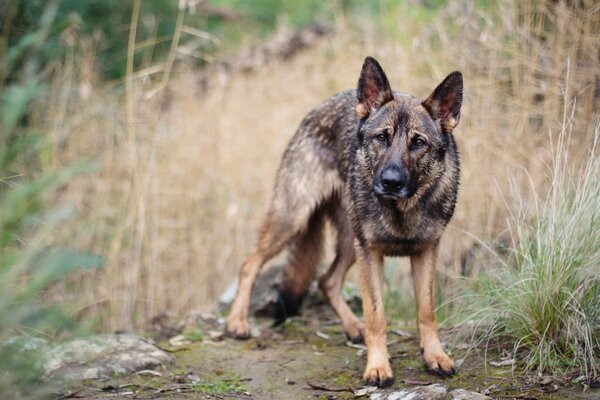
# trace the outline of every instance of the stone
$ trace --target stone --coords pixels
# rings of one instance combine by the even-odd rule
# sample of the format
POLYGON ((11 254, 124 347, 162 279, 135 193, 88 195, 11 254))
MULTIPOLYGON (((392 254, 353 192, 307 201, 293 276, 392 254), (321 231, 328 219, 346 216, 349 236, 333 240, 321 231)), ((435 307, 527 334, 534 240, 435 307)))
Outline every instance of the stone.
POLYGON ((405 389, 398 391, 394 391, 387 393, 375 393, 370 396, 370 400, 432 400, 443 399, 446 397, 447 391, 446 387, 438 384, 432 384, 432 385, 416 387, 416 388, 405 389))
POLYGON ((116 374, 126 374, 138 371, 152 369, 171 361, 171 356, 148 341, 134 335, 126 334, 108 334, 94 336, 87 338, 81 338, 50 347, 45 357, 44 367, 46 379, 59 378, 65 380, 103 379, 112 377, 116 374))
MULTIPOLYGON (((249 309, 250 315, 258 317, 273 317, 277 305, 279 288, 283 279, 284 273, 287 266, 285 263, 271 266, 263 271, 257 278, 252 291, 249 309)), ((342 294, 345 300, 354 311, 362 310, 362 305, 359 288, 351 283, 346 281, 343 287, 342 294)), ((220 296, 214 308, 215 312, 222 313, 227 311, 235 296, 238 282, 236 277, 220 296)), ((307 308, 314 309, 321 305, 326 303, 319 291, 316 282, 313 282, 310 287, 305 302, 307 308)))
POLYGON ((468 391, 464 389, 455 389, 449 392, 452 400, 492 400, 492 398, 488 396, 475 392, 468 391))
MULTIPOLYGON (((272 317, 278 300, 278 290, 282 281, 284 272, 286 265, 274 265, 269 268, 265 269, 257 278, 253 287, 249 309, 251 315, 272 317)), ((218 300, 216 310, 221 311, 229 310, 228 309, 236 294, 238 281, 236 278, 221 295, 218 300)))

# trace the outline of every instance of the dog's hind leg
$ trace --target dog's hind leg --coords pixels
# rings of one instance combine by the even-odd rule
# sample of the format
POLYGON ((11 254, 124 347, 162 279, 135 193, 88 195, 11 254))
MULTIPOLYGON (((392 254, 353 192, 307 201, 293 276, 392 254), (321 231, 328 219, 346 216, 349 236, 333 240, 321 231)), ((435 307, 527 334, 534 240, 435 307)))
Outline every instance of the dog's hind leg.
MULTIPOLYGON (((335 158, 330 154, 331 150, 312 138, 314 135, 313 128, 302 125, 286 151, 277 175, 273 197, 266 217, 262 225, 257 248, 244 263, 241 270, 237 293, 227 320, 227 333, 237 338, 247 338, 251 335, 248 320, 248 311, 252 287, 263 265, 282 250, 288 244, 292 245, 291 264, 297 264, 298 268, 287 269, 292 273, 298 272, 302 274, 301 282, 308 281, 314 274, 311 270, 317 267, 316 254, 308 254, 319 247, 315 244, 321 242, 322 228, 318 226, 323 218, 319 216, 319 212, 342 182, 336 169, 330 161, 335 158), (308 268, 308 274, 301 269, 308 268)), ((301 293, 304 289, 302 283, 296 293, 301 293)))
POLYGON ((356 343, 363 341, 364 335, 364 326, 359 320, 345 301, 342 295, 342 285, 347 272, 356 260, 355 252, 353 243, 354 235, 345 209, 342 204, 336 203, 331 210, 331 218, 337 232, 336 254, 334 260, 328 270, 319 280, 319 286, 331 307, 332 307, 341 320, 344 331, 350 340, 356 343))
POLYGON ((308 292, 309 287, 315 276, 317 268, 323 257, 324 228, 325 220, 325 212, 322 206, 313 213, 308 222, 306 229, 293 238, 289 246, 289 259, 279 291, 278 300, 275 311, 275 324, 283 322, 286 318, 297 314, 304 298, 308 292))
POLYGON ((299 280, 298 288, 291 288, 287 293, 293 296, 302 294, 310 283, 320 258, 323 226, 323 217, 320 210, 326 198, 325 193, 332 191, 331 187, 316 187, 311 191, 309 186, 307 192, 313 195, 312 199, 307 196, 299 197, 292 190, 300 190, 291 185, 286 187, 282 185, 279 181, 268 212, 262 225, 257 246, 253 253, 246 259, 241 268, 236 296, 232 304, 227 320, 227 332, 230 336, 240 339, 250 338, 250 327, 248 321, 248 314, 252 288, 257 277, 265 263, 280 252, 287 245, 291 245, 291 265, 287 273, 291 274, 285 280, 293 284, 297 273, 299 280))
POLYGON ((243 263, 239 276, 237 291, 235 298, 231 306, 227 319, 227 334, 238 339, 246 339, 250 337, 250 327, 248 321, 248 316, 250 300, 252 288, 257 277, 265 263, 280 252, 296 233, 295 227, 279 222, 276 213, 271 207, 264 220, 261 229, 258 244, 255 249, 243 263))

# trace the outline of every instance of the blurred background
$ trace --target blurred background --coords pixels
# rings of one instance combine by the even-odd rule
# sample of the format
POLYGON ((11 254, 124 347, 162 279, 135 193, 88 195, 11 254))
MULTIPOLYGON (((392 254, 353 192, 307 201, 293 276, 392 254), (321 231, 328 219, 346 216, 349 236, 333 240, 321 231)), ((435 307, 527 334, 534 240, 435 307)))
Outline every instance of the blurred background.
MULTIPOLYGON (((365 55, 379 59, 394 89, 425 98, 450 71, 461 70, 465 83, 462 117, 455 134, 463 158, 458 210, 444 237, 438 270, 440 299, 460 298, 471 278, 498 268, 497 256, 515 244, 515 224, 529 225, 542 193, 553 183, 551 167, 558 147, 569 150, 565 169, 576 169, 588 156, 597 135, 600 99, 600 6, 597 1, 383 0, 375 3, 355 0, 131 0, 1 0, 0 9, 0 91, 1 95, 0 176, 1 214, 0 329, 57 335, 73 322, 96 331, 133 331, 164 312, 180 316, 193 311, 208 311, 237 274, 242 261, 254 244, 283 150, 305 113, 333 94, 354 87, 365 55), (569 141, 558 138, 567 129, 569 141)), ((388 309, 405 319, 413 318, 412 292, 406 260, 390 260, 386 275, 388 309)), ((438 314, 445 317, 460 301, 442 304, 438 314)))

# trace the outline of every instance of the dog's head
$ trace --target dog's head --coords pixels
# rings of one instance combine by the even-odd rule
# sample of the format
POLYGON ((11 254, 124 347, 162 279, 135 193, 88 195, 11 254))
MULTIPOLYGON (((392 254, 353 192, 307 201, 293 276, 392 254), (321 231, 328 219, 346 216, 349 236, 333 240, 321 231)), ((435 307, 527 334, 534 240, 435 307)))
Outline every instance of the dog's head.
POLYGON ((358 83, 356 112, 360 123, 358 132, 363 161, 371 176, 374 194, 383 198, 408 201, 422 193, 443 173, 446 151, 451 142, 451 135, 459 120, 462 101, 463 82, 461 72, 451 72, 426 100, 422 101, 410 96, 393 93, 383 69, 375 59, 367 57, 364 62, 358 83))

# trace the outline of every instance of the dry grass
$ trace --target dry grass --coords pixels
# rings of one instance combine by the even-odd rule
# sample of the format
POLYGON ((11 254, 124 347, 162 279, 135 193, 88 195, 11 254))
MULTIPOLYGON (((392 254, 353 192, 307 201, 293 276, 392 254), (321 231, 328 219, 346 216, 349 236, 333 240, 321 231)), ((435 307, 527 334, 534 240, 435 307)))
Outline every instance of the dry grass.
MULTIPOLYGON (((357 26, 340 17, 337 34, 286 62, 274 62, 253 73, 229 75, 222 71, 210 75, 207 88, 200 84, 197 72, 181 63, 167 90, 147 100, 154 87, 146 76, 133 80, 129 92, 135 129, 128 128, 126 108, 116 89, 98 87, 89 73, 90 58, 68 60, 56 69, 50 101, 50 132, 54 145, 50 162, 63 165, 86 156, 100 161, 99 171, 70 183, 58 201, 75 204, 82 219, 59 239, 108 256, 105 270, 74 277, 51 293, 76 305, 76 313, 106 329, 128 329, 166 310, 176 313, 207 309, 237 273, 241 261, 254 243, 256 230, 269 198, 276 168, 286 144, 307 111, 336 92, 354 86, 364 55, 373 55, 384 65, 394 89, 425 97, 448 72, 458 68, 465 75, 465 97, 461 123, 456 132, 463 160, 462 183, 457 213, 443 241, 440 275, 447 283, 444 296, 460 290, 459 277, 474 275, 487 268, 486 263, 472 261, 477 238, 507 240, 505 219, 512 206, 530 201, 528 188, 542 186, 550 148, 549 129, 559 130, 562 106, 561 88, 568 59, 572 68, 568 83, 578 104, 573 127, 573 154, 584 153, 591 139, 599 101, 600 12, 596 1, 583 1, 580 8, 567 6, 562 2, 501 2, 496 10, 479 10, 470 2, 452 2, 429 23, 403 18, 405 8, 381 16, 382 26, 357 26), (520 198, 510 197, 510 182, 522 188, 520 198), (77 94, 76 88, 92 87, 77 94)), ((400 280, 407 270, 400 268, 393 278, 400 280)))
MULTIPOLYGON (((562 129, 558 134, 557 146, 553 150, 547 193, 536 195, 535 207, 528 204, 524 209, 517 209, 510 219, 511 234, 513 240, 508 257, 498 258, 499 268, 479 277, 469 305, 462 314, 474 329, 474 339, 470 342, 473 348, 501 347, 509 351, 523 370, 534 372, 537 378, 549 374, 567 379, 582 376, 592 379, 600 374, 600 302, 600 239, 597 234, 600 230, 600 180, 600 154, 598 144, 600 137, 600 119, 596 125, 593 144, 579 168, 573 168, 567 144, 571 138, 571 130, 574 105, 566 101, 562 129)), ((568 86, 564 96, 568 98, 568 86)))

